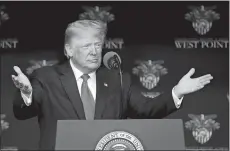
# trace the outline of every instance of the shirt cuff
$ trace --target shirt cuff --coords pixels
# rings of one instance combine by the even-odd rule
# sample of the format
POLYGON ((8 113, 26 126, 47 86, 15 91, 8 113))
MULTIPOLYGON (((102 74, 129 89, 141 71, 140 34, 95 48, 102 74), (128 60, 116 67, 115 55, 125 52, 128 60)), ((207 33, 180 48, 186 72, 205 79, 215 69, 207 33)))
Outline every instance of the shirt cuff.
POLYGON ((184 97, 180 98, 179 99, 177 95, 176 97, 176 93, 175 95, 174 90, 175 86, 172 90, 172 95, 176 108, 179 109, 182 103, 182 101, 184 97))
POLYGON ((30 106, 32 102, 32 97, 31 99, 32 93, 31 91, 31 93, 29 97, 28 97, 23 93, 21 91, 21 95, 23 99, 25 104, 28 106, 30 106))

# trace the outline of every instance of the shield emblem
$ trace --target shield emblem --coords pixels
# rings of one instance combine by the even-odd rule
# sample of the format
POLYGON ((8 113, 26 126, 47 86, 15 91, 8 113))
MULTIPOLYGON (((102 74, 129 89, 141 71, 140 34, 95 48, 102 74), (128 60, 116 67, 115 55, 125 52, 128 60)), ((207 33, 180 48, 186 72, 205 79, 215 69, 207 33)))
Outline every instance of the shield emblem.
POLYGON ((197 142, 201 143, 202 144, 206 143, 210 139, 212 135, 212 131, 207 130, 206 128, 199 128, 201 129, 196 129, 196 130, 192 132, 193 136, 197 142))
POLYGON ((160 79, 160 77, 150 73, 146 73, 148 74, 144 74, 141 78, 140 76, 140 81, 142 84, 142 86, 149 90, 150 90, 157 86, 158 83, 160 79))
POLYGON ((206 34, 210 30, 212 26, 212 22, 210 22, 204 19, 198 19, 200 20, 195 20, 197 21, 192 23, 193 27, 198 34, 202 35, 206 34))

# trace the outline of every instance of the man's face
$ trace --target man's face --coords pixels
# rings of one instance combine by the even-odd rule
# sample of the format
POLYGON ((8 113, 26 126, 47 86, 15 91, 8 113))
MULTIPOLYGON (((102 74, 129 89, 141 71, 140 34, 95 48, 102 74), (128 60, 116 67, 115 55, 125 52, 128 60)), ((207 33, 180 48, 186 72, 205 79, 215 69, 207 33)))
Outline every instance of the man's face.
POLYGON ((77 36, 73 36, 70 40, 70 46, 72 50, 72 60, 73 62, 78 68, 90 73, 91 72, 95 71, 99 68, 101 64, 102 55, 102 49, 104 40, 102 36, 94 29, 89 29, 87 30, 81 30, 79 31, 77 36))

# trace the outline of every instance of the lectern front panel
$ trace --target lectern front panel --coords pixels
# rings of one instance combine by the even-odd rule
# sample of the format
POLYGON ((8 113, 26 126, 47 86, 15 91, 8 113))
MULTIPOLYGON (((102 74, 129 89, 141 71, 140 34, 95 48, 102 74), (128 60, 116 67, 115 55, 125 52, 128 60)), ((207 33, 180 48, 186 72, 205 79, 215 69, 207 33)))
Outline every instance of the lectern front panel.
POLYGON ((183 129, 183 125, 182 120, 178 119, 155 119, 151 120, 147 119, 141 120, 94 120, 90 121, 84 120, 68 120, 58 121, 57 129, 56 144, 56 150, 123 150, 121 149, 128 150, 185 150, 184 134, 183 129))

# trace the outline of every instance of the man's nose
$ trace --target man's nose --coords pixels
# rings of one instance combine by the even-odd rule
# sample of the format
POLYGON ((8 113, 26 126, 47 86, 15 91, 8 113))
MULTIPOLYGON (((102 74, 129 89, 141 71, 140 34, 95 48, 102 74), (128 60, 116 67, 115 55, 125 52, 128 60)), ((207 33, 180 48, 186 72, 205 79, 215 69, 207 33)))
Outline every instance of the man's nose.
POLYGON ((97 54, 96 49, 94 45, 92 45, 90 49, 91 54, 96 55, 97 54))

